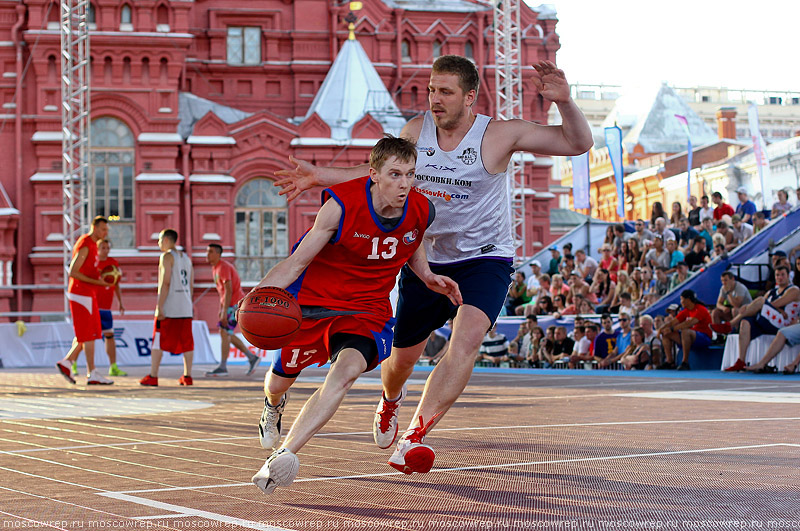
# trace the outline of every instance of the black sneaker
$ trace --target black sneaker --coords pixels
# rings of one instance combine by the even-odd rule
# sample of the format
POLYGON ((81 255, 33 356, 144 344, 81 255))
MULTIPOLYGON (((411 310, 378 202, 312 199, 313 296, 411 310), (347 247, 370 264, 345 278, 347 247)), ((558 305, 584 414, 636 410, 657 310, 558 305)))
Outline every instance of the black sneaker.
POLYGON ((659 370, 674 370, 676 367, 674 363, 672 362, 664 362, 656 367, 658 371, 659 370))
POLYGON ((691 370, 690 366, 688 362, 682 362, 677 368, 677 370, 682 371, 686 371, 691 370))

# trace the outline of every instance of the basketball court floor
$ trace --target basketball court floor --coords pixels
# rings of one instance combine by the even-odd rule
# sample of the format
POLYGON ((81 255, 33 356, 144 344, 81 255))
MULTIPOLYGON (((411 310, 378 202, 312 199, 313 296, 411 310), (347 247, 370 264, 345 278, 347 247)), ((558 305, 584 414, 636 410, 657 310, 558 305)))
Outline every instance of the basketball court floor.
MULTIPOLYGON (((137 367, 111 387, 70 386, 52 369, 0 371, 0 529, 248 529, 275 530, 340 529, 394 530, 577 529, 800 529, 800 378, 777 375, 725 375, 717 373, 497 370, 477 371, 462 398, 426 440, 438 452, 434 468, 429 474, 406 476, 385 465, 391 450, 378 450, 371 438, 371 418, 380 392, 378 372, 362 376, 330 423, 299 454, 301 466, 297 482, 266 497, 249 480, 269 454, 259 447, 256 428, 263 404, 262 367, 253 379, 239 377, 245 368, 233 366, 229 379, 196 379, 194 388, 177 387, 178 367, 163 367, 160 388, 142 388, 136 382, 146 369, 137 367)), ((323 379, 325 369, 313 369, 299 379, 287 404, 284 433, 305 401, 323 379)), ((428 373, 421 369, 412 376, 409 398, 401 410, 402 425, 408 424, 428 373)))

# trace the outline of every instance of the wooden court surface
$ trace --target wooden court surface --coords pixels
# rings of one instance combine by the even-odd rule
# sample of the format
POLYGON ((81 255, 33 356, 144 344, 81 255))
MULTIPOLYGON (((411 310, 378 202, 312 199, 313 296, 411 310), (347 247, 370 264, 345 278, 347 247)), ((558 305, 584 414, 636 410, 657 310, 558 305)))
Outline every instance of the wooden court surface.
MULTIPOLYGON (((259 447, 256 428, 263 404, 262 367, 254 378, 236 377, 245 369, 232 366, 229 379, 196 379, 194 388, 178 388, 176 367, 163 367, 160 388, 141 388, 137 382, 145 368, 134 369, 112 387, 70 386, 51 369, 0 371, 0 529, 261 529, 265 530, 346 529, 390 530, 401 529, 800 529, 800 377, 690 378, 674 371, 666 377, 623 376, 597 371, 487 371, 474 374, 467 391, 426 440, 438 453, 434 468, 429 474, 406 476, 385 465, 391 450, 379 450, 372 441, 371 422, 380 388, 377 371, 360 378, 331 422, 299 454, 301 466, 297 482, 266 497, 249 480, 269 454, 259 447)), ((315 368, 297 382, 286 408, 284 433, 326 372, 315 368)), ((409 422, 428 372, 413 374, 408 399, 401 410, 402 428, 409 422)))

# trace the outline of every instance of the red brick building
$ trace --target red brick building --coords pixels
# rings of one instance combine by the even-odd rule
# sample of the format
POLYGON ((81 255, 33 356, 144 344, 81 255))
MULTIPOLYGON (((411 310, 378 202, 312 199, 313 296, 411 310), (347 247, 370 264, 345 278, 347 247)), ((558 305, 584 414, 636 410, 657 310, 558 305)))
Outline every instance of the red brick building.
MULTIPOLYGON (((157 233, 166 226, 176 228, 195 265, 197 316, 215 324, 216 301, 204 250, 212 241, 222 244, 248 284, 257 280, 269 267, 288 254, 291 245, 313 222, 320 194, 311 190, 289 205, 272 185, 274 171, 286 166, 289 154, 323 165, 349 165, 365 161, 370 147, 381 134, 381 123, 368 111, 346 141, 335 138, 329 125, 316 114, 305 116, 346 37, 347 3, 321 0, 266 0, 257 4, 240 0, 193 2, 174 0, 94 0, 91 15, 91 62, 92 171, 94 212, 111 218, 112 253, 122 264, 127 310, 152 310, 155 300, 157 233)), ((0 1, 0 41, 2 120, 0 131, 0 182, 8 198, 0 190, 0 311, 59 311, 63 295, 58 289, 3 290, 8 285, 59 285, 62 281, 61 151, 59 3, 49 0, 0 1)), ((482 86, 476 110, 493 116, 495 99, 491 11, 473 2, 457 0, 438 2, 373 0, 357 13, 356 36, 405 118, 427 107, 426 87, 432 58, 448 52, 468 56, 478 64, 482 86)), ((522 6, 523 64, 554 57, 559 46, 554 14, 522 6)), ((532 242, 549 242, 549 195, 528 198, 527 210, 532 242)), ((546 122, 547 108, 529 81, 524 82, 525 119, 546 122)), ((547 192, 550 166, 546 157, 526 165, 528 188, 547 192)))

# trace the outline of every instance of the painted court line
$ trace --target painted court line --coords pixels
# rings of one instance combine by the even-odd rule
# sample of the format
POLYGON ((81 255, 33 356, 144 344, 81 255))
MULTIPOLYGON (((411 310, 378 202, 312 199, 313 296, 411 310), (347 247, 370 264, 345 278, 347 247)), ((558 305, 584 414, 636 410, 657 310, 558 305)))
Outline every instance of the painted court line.
MULTIPOLYGON (((772 417, 768 418, 752 418, 665 420, 641 421, 629 421, 585 423, 551 424, 454 428, 437 428, 437 432, 477 431, 483 430, 526 429, 539 429, 573 427, 617 426, 634 425, 663 424, 705 423, 722 422, 754 422, 777 421, 798 421, 800 417, 772 417)), ((197 442, 231 441, 238 440, 253 440, 255 437, 226 437, 171 440, 165 440, 70 446, 0 451, 1 455, 26 454, 35 452, 120 447, 156 444, 163 444, 197 442)), ((338 432, 318 433, 313 437, 351 436, 356 435, 371 435, 372 431, 357 431, 353 432, 338 432)))
POLYGON ((669 399, 738 402, 768 403, 781 404, 800 404, 800 393, 773 392, 765 393, 751 391, 729 390, 698 390, 690 391, 664 391, 629 393, 619 394, 615 396, 642 398, 669 399))
MULTIPOLYGON (((479 465, 463 467, 443 468, 434 468, 429 473, 437 473, 470 470, 481 470, 555 464, 574 463, 663 456, 713 452, 786 446, 798 447, 798 444, 784 443, 767 443, 769 444, 750 445, 696 449, 623 455, 537 461, 505 463, 490 465, 479 465)), ((120 491, 112 493, 108 492, 101 492, 100 495, 107 496, 114 494, 139 494, 143 493, 166 492, 249 486, 253 484, 248 482, 186 487, 177 487, 120 491)), ((401 472, 387 472, 381 473, 297 479, 293 483, 333 481, 349 479, 357 479, 401 475, 405 475, 401 472)))

